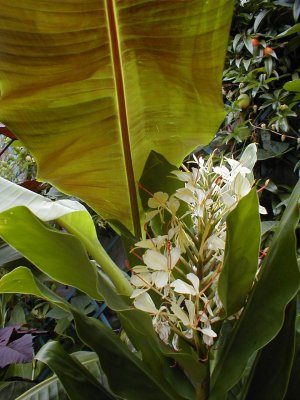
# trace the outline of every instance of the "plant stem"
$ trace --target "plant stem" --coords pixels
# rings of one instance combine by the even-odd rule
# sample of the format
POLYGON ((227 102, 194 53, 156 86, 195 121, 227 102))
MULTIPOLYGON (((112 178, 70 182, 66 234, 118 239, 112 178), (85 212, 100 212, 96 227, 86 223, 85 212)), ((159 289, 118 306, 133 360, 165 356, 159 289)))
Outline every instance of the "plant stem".
POLYGON ((87 237, 83 234, 77 229, 72 226, 72 223, 68 223, 66 218, 58 218, 57 222, 70 233, 74 235, 79 238, 84 245, 87 251, 93 258, 101 267, 104 273, 109 277, 116 288, 119 294, 129 296, 133 293, 133 288, 130 283, 127 279, 124 274, 108 255, 97 238, 93 239, 87 237))

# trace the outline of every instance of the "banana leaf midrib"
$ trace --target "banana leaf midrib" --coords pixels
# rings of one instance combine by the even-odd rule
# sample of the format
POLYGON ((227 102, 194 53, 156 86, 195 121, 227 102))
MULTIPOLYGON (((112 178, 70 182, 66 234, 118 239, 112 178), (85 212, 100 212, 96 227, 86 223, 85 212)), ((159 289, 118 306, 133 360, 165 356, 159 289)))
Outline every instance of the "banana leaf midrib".
POLYGON ((124 157, 130 200, 134 232, 136 237, 141 237, 140 221, 138 207, 137 193, 136 188, 134 172, 131 154, 131 149, 129 135, 128 119, 127 115, 125 94, 124 81, 122 71, 122 65, 120 51, 119 39, 116 20, 116 14, 114 6, 114 2, 110 0, 106 0, 106 11, 110 41, 113 73, 114 74, 117 100, 119 117, 119 123, 124 157))

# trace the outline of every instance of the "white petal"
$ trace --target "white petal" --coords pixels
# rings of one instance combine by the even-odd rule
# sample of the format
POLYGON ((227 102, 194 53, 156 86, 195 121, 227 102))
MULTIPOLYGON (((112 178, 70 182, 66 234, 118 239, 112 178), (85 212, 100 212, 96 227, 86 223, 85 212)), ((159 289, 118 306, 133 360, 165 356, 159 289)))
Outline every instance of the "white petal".
POLYGON ((199 278, 195 275, 196 274, 190 273, 186 275, 188 276, 187 277, 192 284, 196 292, 199 292, 199 287, 200 283, 199 278))
POLYGON ((175 196, 181 200, 189 204, 191 203, 195 203, 196 201, 197 200, 192 191, 186 188, 180 188, 182 189, 177 189, 176 192, 175 196))
POLYGON ((226 249, 225 248, 225 241, 217 236, 216 235, 212 235, 207 239, 206 244, 207 249, 215 251, 222 250, 226 249))
POLYGON ((245 149, 241 156, 240 161, 242 165, 250 170, 252 170, 257 160, 257 147, 254 143, 250 143, 245 149))
POLYGON ((197 291, 195 291, 194 287, 179 279, 177 279, 173 282, 172 282, 170 286, 174 288, 174 291, 178 293, 185 294, 196 295, 197 293, 197 291))
POLYGON ((173 268, 177 263, 180 257, 181 252, 179 247, 175 247, 171 249, 170 253, 170 257, 171 263, 170 268, 173 269, 173 268))
POLYGON ((144 254, 143 259, 148 268, 152 269, 153 270, 168 270, 168 267, 167 258, 163 255, 157 251, 153 250, 149 250, 144 254))
POLYGON ((172 214, 176 214, 176 213, 180 206, 180 202, 176 199, 173 197, 171 197, 169 201, 168 200, 167 205, 170 210, 172 214))
POLYGON ((213 168, 213 171, 218 175, 219 175, 225 179, 225 180, 229 178, 230 174, 230 173, 229 169, 224 166, 217 166, 213 168))
POLYGON ((259 206, 259 212, 260 214, 264 214, 264 215, 268 214, 268 213, 265 207, 264 207, 260 205, 259 206))
POLYGON ((213 338, 217 337, 217 334, 210 328, 204 328, 199 330, 205 335, 213 338))
POLYGON ((164 206, 169 197, 167 193, 161 192, 155 192, 152 198, 149 198, 148 202, 148 206, 151 208, 156 208, 164 206))
POLYGON ((239 198, 243 197, 247 195, 251 189, 251 186, 247 178, 243 177, 240 173, 238 173, 235 178, 233 184, 233 189, 235 193, 239 198))
POLYGON ((155 211, 150 211, 146 213, 145 223, 149 222, 152 219, 157 215, 159 214, 159 210, 153 210, 155 211))
POLYGON ((186 172, 178 170, 179 171, 172 171, 171 173, 177 176, 177 177, 180 181, 187 182, 192 179, 191 178, 192 174, 190 172, 186 172))
POLYGON ((231 208, 236 202, 236 201, 235 197, 234 197, 228 193, 224 193, 220 195, 222 196, 221 197, 223 202, 227 208, 231 208))
POLYGON ((185 300, 185 304, 188 311, 189 317, 190 325, 192 325, 194 324, 195 314, 195 305, 193 301, 189 300, 185 300))
POLYGON ((172 303, 171 308, 171 309, 176 317, 186 326, 189 326, 189 319, 187 315, 176 303, 172 303))
POLYGON ((143 293, 135 299, 133 303, 136 308, 149 313, 154 314, 158 313, 158 309, 156 308, 154 303, 152 299, 149 294, 145 292, 146 293, 143 293))
POLYGON ((151 274, 149 273, 141 273, 139 274, 133 274, 130 279, 131 284, 136 287, 147 287, 151 286, 151 274))
POLYGON ((157 271, 152 274, 152 277, 154 285, 159 289, 163 288, 164 287, 168 284, 169 276, 168 272, 164 271, 157 271))

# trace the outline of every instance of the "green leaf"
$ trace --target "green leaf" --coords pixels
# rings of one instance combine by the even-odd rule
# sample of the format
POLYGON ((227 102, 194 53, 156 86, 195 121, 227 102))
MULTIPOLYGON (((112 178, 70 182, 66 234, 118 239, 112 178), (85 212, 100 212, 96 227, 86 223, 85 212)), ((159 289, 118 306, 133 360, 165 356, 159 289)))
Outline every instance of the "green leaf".
MULTIPOLYGON (((6 180, 0 177, 0 212, 6 211, 15 206, 26 206, 36 216, 43 221, 50 221, 54 220, 61 226, 71 233, 78 237, 84 245, 87 251, 100 265, 114 283, 120 293, 131 295, 132 289, 117 266, 110 259, 98 240, 93 220, 87 210, 78 201, 65 200, 59 200, 54 202, 44 197, 6 180)), ((14 228, 14 220, 10 219, 11 229, 17 229, 17 227, 14 228)))
POLYGON ((117 399, 105 387, 100 384, 97 380, 78 360, 67 353, 58 342, 52 342, 50 341, 43 346, 38 353, 35 358, 40 361, 48 365, 57 376, 71 400, 82 400, 84 397, 92 400, 97 400, 100 398, 104 400, 117 399))
POLYGON ((243 372, 248 360, 254 352, 262 348, 276 336, 282 326, 284 318, 284 312, 287 305, 296 294, 299 289, 300 275, 296 254, 296 244, 295 229, 299 220, 299 205, 300 181, 295 188, 272 241, 268 254, 264 260, 258 280, 251 293, 244 310, 223 352, 220 356, 220 360, 213 372, 212 376, 210 400, 223 400, 227 391, 237 383, 243 372))
POLYGON ((300 31, 300 23, 298 23, 296 24, 290 28, 285 31, 274 37, 274 39, 276 39, 284 37, 289 36, 296 33, 300 31))
POLYGON ((285 83, 286 84, 282 87, 286 90, 292 91, 295 92, 300 92, 300 79, 295 79, 295 80, 285 83))
POLYGON ((265 399, 269 398, 273 400, 282 400, 286 392, 288 386, 295 348, 295 330, 296 308, 296 301, 294 298, 291 303, 286 307, 285 320, 283 326, 275 338, 260 351, 258 355, 258 363, 256 360, 255 368, 247 395, 244 399, 249 400, 256 398, 257 394, 259 393, 260 398, 265 399))
MULTIPOLYGON (((20 395, 16 400, 67 400, 69 399, 62 385, 55 374, 49 378, 34 386, 34 387, 20 395)), ((77 352, 72 354, 72 357, 76 357, 80 362, 83 365, 87 368, 98 381, 103 383, 103 378, 100 371, 99 360, 96 354, 91 352, 77 352)), ((74 363, 73 359, 71 362, 74 363)))
POLYGON ((85 250, 81 242, 75 237, 66 233, 61 232, 49 226, 42 222, 30 211, 25 207, 19 206, 0 213, 0 236, 21 253, 37 267, 47 275, 61 283, 73 286, 82 291, 88 294, 93 298, 102 300, 97 288, 98 279, 96 269, 89 260, 85 250))
MULTIPOLYGON (((176 381, 179 387, 184 387, 184 391, 189 397, 194 390, 182 372, 175 368, 171 369, 168 361, 162 353, 158 339, 152 325, 151 317, 141 311, 132 308, 130 298, 118 296, 116 292, 108 282, 107 277, 103 275, 98 289, 98 276, 94 267, 87 257, 85 250, 80 242, 76 237, 58 231, 44 224, 26 208, 19 206, 4 212, 0 214, 0 235, 23 254, 42 271, 54 279, 65 284, 73 286, 83 291, 93 298, 100 299, 104 298, 108 306, 117 312, 128 335, 136 348, 142 352, 144 361, 159 380, 164 379, 170 380, 169 385, 171 389, 176 381)), ((18 285, 12 291, 19 292, 18 285)), ((69 215, 77 217, 77 212, 69 215)))
POLYGON ((151 150, 167 155, 172 163, 177 164, 201 142, 206 143, 212 138, 224 116, 220 87, 223 65, 234 2, 230 0, 169 2, 159 1, 141 1, 119 2, 110 0, 62 2, 46 2, 42 0, 2 0, 0 15, 1 42, 0 49, 1 110, 0 118, 28 147, 37 161, 39 169, 39 179, 49 182, 66 193, 71 193, 82 199, 106 218, 119 220, 132 231, 134 225, 137 237, 140 231, 136 193, 136 183, 139 179, 146 160, 151 150))
POLYGON ((33 383, 25 381, 6 381, 4 382, 0 382, 0 398, 3 399, 17 399, 19 395, 20 395, 26 391, 34 385, 33 383))
POLYGON ((256 17, 255 15, 255 19, 253 27, 254 32, 257 32, 257 30, 260 24, 265 17, 269 12, 271 10, 263 9, 256 17))
POLYGON ((259 204, 255 186, 246 197, 241 199, 236 208, 231 212, 227 218, 227 230, 226 243, 223 268, 219 278, 218 291, 221 301, 228 317, 241 309, 253 284, 254 278, 257 271, 260 240, 260 219, 258 210, 259 204))
POLYGON ((146 211, 149 209, 148 204, 148 199, 152 197, 151 194, 154 194, 155 192, 162 191, 170 195, 174 193, 178 189, 184 185, 177 179, 175 177, 171 172, 178 169, 166 160, 162 155, 152 151, 149 155, 142 174, 139 184, 139 193, 142 205, 144 210, 146 211))
MULTIPOLYGON (((74 318, 78 335, 82 341, 97 353, 103 370, 107 377, 109 385, 113 392, 120 396, 124 396, 130 400, 138 400, 142 398, 146 400, 153 400, 154 397, 160 400, 172 400, 193 399, 188 393, 183 397, 178 394, 176 385, 172 387, 167 382, 164 374, 154 373, 137 356, 132 353, 113 331, 99 321, 85 316, 38 281, 26 267, 19 267, 2 277, 0 281, 0 293, 14 293, 17 291, 20 293, 31 294, 44 299, 63 309, 72 313, 74 318)), ((149 354, 152 349, 154 357, 156 350, 151 347, 151 336, 149 342, 147 342, 147 332, 139 332, 144 338, 144 343, 147 343, 149 347, 149 354)), ((118 297, 114 296, 113 300, 117 301, 118 297)), ((134 326, 133 329, 137 330, 138 327, 134 326)), ((149 317, 148 315, 144 313, 145 317, 149 317)), ((137 318, 138 321, 143 318, 137 318)))
MULTIPOLYGON (((176 392, 181 393, 183 398, 194 399, 194 389, 182 371, 165 357, 166 354, 160 343, 157 335, 153 328, 152 319, 148 314, 140 310, 133 308, 130 299, 124 296, 116 296, 110 285, 103 278, 101 286, 101 293, 108 307, 117 312, 123 327, 130 340, 136 349, 141 352, 143 361, 151 371, 152 374, 171 392, 176 385, 176 392)), ((185 370, 185 365, 179 363, 185 370)), ((170 358, 169 353, 166 357, 170 358)), ((172 396, 176 396, 175 392, 172 396)))
MULTIPOLYGON (((174 194, 176 190, 184 186, 182 182, 175 178, 172 172, 178 169, 173 165, 164 157, 162 155, 152 151, 149 156, 145 165, 139 184, 139 193, 142 205, 145 211, 149 211, 148 202, 149 198, 151 198, 154 193, 160 191, 170 195, 174 194)), ((169 223, 171 216, 166 213, 164 216, 164 223, 161 222, 159 214, 151 220, 151 228, 157 235, 162 234, 166 234, 169 229, 169 223)), ((188 206, 182 203, 177 214, 184 215, 188 210, 188 206)), ((185 219, 185 222, 188 226, 190 222, 190 218, 188 215, 185 219)))

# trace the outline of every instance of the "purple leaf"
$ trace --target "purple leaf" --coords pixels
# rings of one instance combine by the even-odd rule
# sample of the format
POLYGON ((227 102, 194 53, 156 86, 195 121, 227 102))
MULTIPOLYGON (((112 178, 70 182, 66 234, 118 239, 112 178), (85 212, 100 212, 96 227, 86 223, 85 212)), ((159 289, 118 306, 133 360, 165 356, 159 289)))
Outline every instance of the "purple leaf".
POLYGON ((15 327, 13 326, 10 326, 0 329, 0 348, 3 347, 4 347, 7 345, 12 334, 15 329, 15 327))
POLYGON ((0 369, 10 364, 15 363, 20 363, 29 362, 33 359, 32 334, 25 334, 20 338, 7 344, 6 346, 0 347, 0 369))

